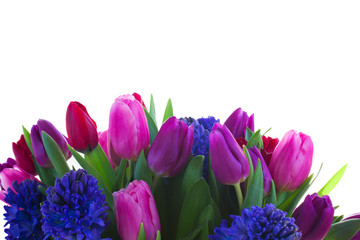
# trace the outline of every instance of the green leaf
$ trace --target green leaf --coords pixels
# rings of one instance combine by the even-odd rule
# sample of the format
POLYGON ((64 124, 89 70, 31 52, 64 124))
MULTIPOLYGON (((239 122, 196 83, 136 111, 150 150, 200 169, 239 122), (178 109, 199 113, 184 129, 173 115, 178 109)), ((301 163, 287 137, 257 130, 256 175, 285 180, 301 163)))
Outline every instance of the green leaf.
POLYGON ((339 222, 332 225, 328 233, 324 239, 325 240, 340 240, 338 239, 345 240, 350 240, 356 233, 360 231, 360 219, 350 219, 348 220, 339 222))
POLYGON ((144 180, 149 186, 151 189, 152 187, 152 181, 151 172, 149 168, 143 151, 140 152, 142 153, 140 153, 137 161, 135 167, 134 175, 134 179, 140 180, 144 180))
MULTIPOLYGON (((214 199, 211 199, 212 206, 214 213, 214 227, 217 226, 219 226, 222 222, 222 217, 219 207, 214 199)), ((209 228, 209 232, 213 232, 214 228, 209 228)))
POLYGON ((346 164, 332 177, 318 193, 319 197, 322 197, 324 195, 329 195, 329 194, 333 188, 337 185, 344 174, 347 166, 347 164, 346 164))
POLYGON ((311 174, 302 184, 299 188, 292 193, 291 194, 291 195, 278 206, 279 209, 284 211, 287 212, 287 217, 291 216, 293 211, 310 186, 311 179, 313 178, 313 174, 311 174))
POLYGON ((47 155, 53 165, 55 170, 57 173, 59 178, 60 178, 66 173, 70 171, 70 169, 67 164, 64 156, 61 150, 53 138, 50 137, 46 132, 42 131, 41 133, 44 147, 47 155))
POLYGON ((154 121, 154 120, 148 111, 144 108, 144 110, 147 120, 149 130, 150 138, 150 145, 152 144, 158 132, 158 129, 155 122, 154 121))
POLYGON ((198 155, 191 159, 188 164, 185 171, 182 184, 181 193, 182 191, 182 196, 185 197, 185 195, 191 186, 202 177, 204 156, 200 155, 198 155))
POLYGON ((99 143, 96 148, 89 152, 85 154, 85 159, 89 161, 94 168, 98 171, 102 179, 106 185, 108 189, 113 189, 114 185, 115 185, 116 177, 115 173, 109 161, 109 160, 100 145, 99 143))
POLYGON ((255 172, 248 189, 247 189, 243 205, 242 204, 242 209, 246 208, 250 208, 252 206, 257 206, 262 207, 263 197, 263 176, 262 167, 260 159, 259 158, 255 172))
POLYGON ((252 135, 248 141, 247 145, 245 146, 248 148, 252 148, 252 147, 257 145, 257 144, 260 140, 262 137, 260 133, 260 129, 258 130, 252 135))
POLYGON ((24 137, 28 147, 32 154, 33 155, 34 155, 32 147, 30 134, 27 129, 23 126, 22 126, 24 137))
POLYGON ((243 146, 243 150, 247 158, 249 165, 250 169, 249 174, 246 180, 246 189, 249 189, 250 188, 250 184, 252 180, 254 173, 254 168, 253 166, 251 157, 246 146, 243 146))
POLYGON ((157 231, 157 233, 156 240, 161 240, 161 235, 160 231, 157 231))
POLYGON ((42 185, 38 185, 38 190, 45 196, 47 196, 46 192, 46 188, 42 185))
POLYGON ((139 229, 138 237, 137 240, 146 240, 145 232, 144 227, 142 222, 139 229))
MULTIPOLYGON (((208 235, 209 228, 213 229, 214 227, 214 211, 212 205, 213 204, 209 204, 202 212, 199 217, 198 220, 198 224, 201 224, 206 223, 206 225, 208 225, 207 231, 207 235, 205 236, 209 236, 208 235)), ((204 230, 203 228, 202 232, 204 230)))
POLYGON ((341 221, 344 217, 344 215, 340 215, 342 216, 334 216, 333 220, 333 224, 334 224, 341 221))
POLYGON ((208 182, 210 190, 211 195, 213 199, 214 199, 216 203, 220 205, 220 197, 218 188, 216 180, 212 169, 211 168, 211 158, 209 153, 208 162, 208 182))
POLYGON ((276 207, 276 188, 273 180, 271 180, 271 190, 269 198, 269 203, 271 203, 275 205, 276 207))
POLYGON ((178 239, 181 240, 194 240, 198 235, 203 228, 205 224, 206 223, 199 225, 194 228, 191 232, 185 235, 178 239))
POLYGON ((154 100, 152 93, 150 96, 150 105, 149 112, 154 121, 154 122, 156 126, 156 114, 154 100))
POLYGON ((245 140, 248 141, 249 141, 249 140, 254 133, 251 131, 249 127, 246 127, 245 140))
POLYGON ((85 169, 87 172, 98 180, 98 185, 100 189, 103 189, 106 199, 106 200, 113 212, 114 210, 114 202, 113 198, 112 193, 107 187, 101 177, 100 173, 89 163, 75 150, 68 144, 67 143, 68 148, 74 157, 83 169, 85 169))
POLYGON ((124 187, 124 183, 126 178, 126 174, 127 160, 125 159, 121 159, 120 165, 118 166, 116 176, 115 184, 113 190, 113 192, 118 190, 124 187))
POLYGON ((192 185, 192 187, 188 191, 183 202, 179 220, 178 224, 177 235, 177 239, 182 237, 193 231, 198 225, 197 223, 200 215, 205 208, 211 203, 211 199, 210 195, 209 188, 205 180, 202 178, 192 185))
POLYGON ((169 97, 169 99, 166 106, 164 114, 163 121, 162 121, 163 123, 169 118, 173 116, 173 109, 171 100, 169 97))

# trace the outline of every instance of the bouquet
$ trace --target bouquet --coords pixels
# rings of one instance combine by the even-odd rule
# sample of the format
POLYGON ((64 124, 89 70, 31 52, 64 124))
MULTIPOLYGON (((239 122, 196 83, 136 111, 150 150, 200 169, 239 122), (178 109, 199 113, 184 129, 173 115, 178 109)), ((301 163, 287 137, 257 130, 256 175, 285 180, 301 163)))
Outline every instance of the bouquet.
POLYGON ((338 206, 333 206, 329 194, 345 173, 346 164, 318 192, 306 194, 308 189, 318 176, 310 173, 313 157, 313 144, 309 135, 291 130, 281 139, 267 136, 268 132, 262 133, 254 128, 254 116, 238 108, 223 122, 211 116, 197 119, 190 117, 178 118, 174 116, 171 100, 167 103, 161 125, 156 120, 154 99, 152 95, 148 109, 139 94, 118 96, 111 107, 108 130, 99 133, 96 124, 87 111, 86 107, 78 102, 70 102, 66 114, 67 137, 59 132, 51 122, 41 119, 29 131, 24 127, 19 141, 13 144, 14 159, 10 158, 0 165, 0 200, 5 201, 6 239, 74 239, 171 240, 210 239, 214 240, 237 239, 303 239, 307 240, 334 239, 360 239, 360 214, 355 214, 344 219, 343 215, 334 213, 338 206), (70 166, 67 161, 73 157, 80 167, 70 166))

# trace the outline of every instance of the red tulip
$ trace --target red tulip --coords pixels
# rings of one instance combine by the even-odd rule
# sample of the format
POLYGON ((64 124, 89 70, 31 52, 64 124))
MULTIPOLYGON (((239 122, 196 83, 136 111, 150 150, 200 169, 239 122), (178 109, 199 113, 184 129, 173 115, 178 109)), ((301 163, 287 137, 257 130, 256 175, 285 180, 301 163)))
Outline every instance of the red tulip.
POLYGON ((12 145, 13 152, 16 160, 17 165, 26 172, 32 175, 36 175, 36 168, 35 168, 31 152, 29 148, 28 147, 23 134, 22 134, 19 141, 17 143, 13 142, 12 145))
POLYGON ((85 106, 78 102, 74 101, 68 105, 66 116, 66 127, 69 140, 69 144, 76 150, 80 152, 85 153, 90 151, 94 149, 98 144, 98 136, 97 127, 95 122, 89 115, 87 111, 85 106))

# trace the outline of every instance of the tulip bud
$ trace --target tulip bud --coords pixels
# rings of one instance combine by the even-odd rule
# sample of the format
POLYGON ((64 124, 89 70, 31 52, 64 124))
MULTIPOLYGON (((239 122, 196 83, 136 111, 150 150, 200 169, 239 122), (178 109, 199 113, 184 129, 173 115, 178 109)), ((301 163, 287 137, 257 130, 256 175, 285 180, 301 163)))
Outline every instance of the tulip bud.
POLYGON ((244 153, 229 130, 226 126, 222 126, 220 123, 216 123, 213 128, 209 136, 209 142, 211 163, 211 167, 214 173, 216 179, 223 184, 228 185, 234 185, 244 181, 248 177, 250 170, 249 164, 247 159, 244 153))
POLYGON ((145 104, 143 100, 142 99, 141 95, 139 95, 139 94, 134 92, 132 95, 133 95, 136 100, 140 103, 141 103, 142 106, 146 109, 147 109, 145 104))
POLYGON ((248 149, 248 151, 250 155, 254 169, 255 170, 256 170, 258 159, 260 159, 262 168, 263 176, 263 192, 265 197, 270 191, 271 189, 271 182, 272 178, 268 168, 259 150, 255 146, 253 147, 248 149))
MULTIPOLYGON (((342 220, 343 221, 349 220, 352 219, 360 219, 360 213, 356 213, 358 214, 354 214, 342 220)), ((360 238, 360 231, 356 233, 351 239, 352 240, 359 240, 360 238)))
POLYGON ((24 172, 16 165, 16 161, 14 159, 8 158, 6 163, 0 164, 0 200, 4 202, 5 194, 6 194, 9 187, 13 190, 15 191, 12 186, 12 182, 16 180, 20 183, 21 182, 26 179, 35 179, 30 175, 24 172))
POLYGON ((99 132, 98 135, 98 139, 99 143, 107 157, 108 158, 111 165, 114 170, 116 166, 111 160, 108 148, 107 133, 109 131, 105 130, 107 131, 99 132))
POLYGON ((225 122, 224 124, 230 131, 233 135, 235 139, 242 137, 244 138, 246 133, 246 129, 248 126, 250 130, 254 132, 254 114, 253 114, 249 117, 245 111, 244 110, 243 112, 241 108, 238 108, 231 114, 225 122))
POLYGON ((278 191, 291 191, 297 189, 304 181, 308 177, 311 167, 312 163, 313 151, 313 143, 310 137, 302 133, 298 133, 293 130, 287 132, 283 138, 277 146, 274 151, 270 162, 269 169, 278 191))
POLYGON ((52 123, 46 120, 40 119, 37 124, 32 127, 30 136, 33 150, 34 156, 39 165, 45 168, 52 168, 53 166, 51 162, 46 153, 43 143, 41 135, 42 131, 46 132, 57 144, 64 155, 65 159, 69 159, 71 157, 71 153, 67 147, 67 141, 65 137, 56 129, 52 123))
POLYGON ((264 160, 268 166, 269 166, 271 158, 275 148, 279 142, 279 140, 278 138, 274 138, 262 136, 263 146, 262 150, 261 148, 261 153, 264 159, 264 160))
POLYGON ((141 223, 143 223, 145 234, 147 240, 156 240, 157 231, 160 231, 160 221, 153 196, 147 183, 141 180, 139 181, 135 180, 129 184, 127 188, 113 193, 114 200, 115 214, 118 229, 121 239, 128 240, 137 240, 139 230, 141 223))
POLYGON ((108 145, 112 161, 117 165, 119 165, 119 161, 113 159, 119 159, 123 158, 129 160, 136 160, 142 150, 146 150, 150 142, 150 138, 148 126, 145 113, 141 104, 131 95, 123 95, 116 99, 111 108, 110 113, 108 135, 108 145), (113 153, 118 156, 113 158, 113 153))
POLYGON ((98 144, 98 139, 97 126, 95 122, 89 115, 85 106, 78 102, 74 101, 68 105, 66 116, 66 127, 69 140, 69 144, 76 150, 83 153, 86 153, 96 148, 98 144))
POLYGON ((36 171, 32 157, 32 153, 28 147, 23 134, 22 134, 19 141, 17 143, 13 142, 12 145, 13 152, 16 160, 17 165, 26 172, 32 175, 36 175, 36 171))
POLYGON ((174 115, 164 122, 155 138, 153 143, 149 151, 147 159, 149 167, 156 175, 166 177, 172 177, 177 175, 185 166, 190 156, 193 144, 194 138, 194 130, 192 124, 188 127, 186 123, 177 119, 174 115))
POLYGON ((318 240, 324 238, 328 232, 332 224, 334 215, 334 209, 332 203, 330 199, 327 195, 320 197, 316 193, 307 196, 304 201, 294 212, 292 216, 295 220, 295 223, 299 228, 302 234, 302 239, 311 240, 318 240))

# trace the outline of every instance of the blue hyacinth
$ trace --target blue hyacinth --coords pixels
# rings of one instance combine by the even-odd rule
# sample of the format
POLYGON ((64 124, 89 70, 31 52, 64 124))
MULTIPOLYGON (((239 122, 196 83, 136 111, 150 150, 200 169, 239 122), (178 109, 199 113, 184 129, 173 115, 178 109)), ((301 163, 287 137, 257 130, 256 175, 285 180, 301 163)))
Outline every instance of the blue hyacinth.
POLYGON ((56 240, 65 239, 100 239, 100 235, 108 225, 107 214, 108 207, 106 205, 105 197, 98 188, 97 183, 97 179, 87 174, 86 170, 78 169, 80 170, 67 172, 61 179, 57 178, 54 187, 47 187, 47 197, 41 210, 44 216, 42 220, 43 226, 42 228, 47 238, 51 236, 56 240))
POLYGON ((4 206, 6 213, 4 214, 6 222, 5 226, 9 225, 9 228, 4 230, 7 234, 6 239, 9 240, 17 239, 38 240, 43 239, 45 236, 41 229, 41 221, 40 223, 42 217, 40 204, 45 200, 45 196, 40 192, 38 188, 40 183, 34 180, 27 179, 20 183, 15 180, 12 184, 15 192, 10 188, 8 188, 4 201, 10 205, 8 206, 4 206))
POLYGON ((227 223, 225 219, 220 226, 214 230, 215 234, 208 237, 212 240, 258 240, 262 239, 271 240, 297 240, 301 238, 301 233, 295 224, 295 219, 286 217, 286 213, 278 209, 277 210, 273 204, 268 204, 263 208, 252 206, 251 209, 247 208, 243 210, 241 216, 231 216, 234 221, 232 222, 231 227, 227 227, 227 223))
POLYGON ((208 176, 209 142, 209 135, 215 123, 220 121, 211 116, 210 116, 206 118, 193 119, 195 118, 189 117, 181 118, 180 120, 184 121, 188 126, 193 124, 194 130, 194 141, 192 149, 192 152, 193 156, 202 155, 204 156, 203 173, 203 177, 208 180, 208 176))

